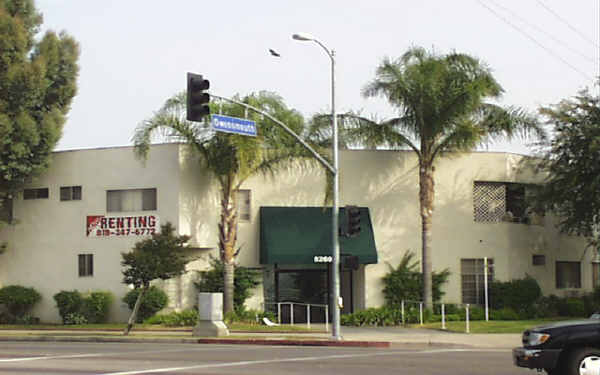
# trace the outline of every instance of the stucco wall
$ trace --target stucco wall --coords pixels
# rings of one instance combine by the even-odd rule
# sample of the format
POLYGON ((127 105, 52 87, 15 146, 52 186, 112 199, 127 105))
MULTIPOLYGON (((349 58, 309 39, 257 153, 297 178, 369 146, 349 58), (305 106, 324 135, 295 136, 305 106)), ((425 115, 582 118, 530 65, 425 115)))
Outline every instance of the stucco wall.
MULTIPOLYGON (((208 268, 209 256, 217 256, 217 225, 220 213, 218 186, 207 172, 202 170, 196 157, 180 144, 154 145, 145 164, 135 159, 131 147, 55 152, 51 169, 28 187, 50 187, 50 199, 23 200, 21 196, 15 200, 13 212, 18 224, 1 229, 0 238, 9 242, 9 250, 0 257, 0 285, 16 284, 35 287, 44 297, 33 313, 44 321, 60 321, 52 296, 61 290, 110 290, 116 298, 110 320, 125 321, 130 311, 119 300, 129 290, 121 281, 120 253, 129 250, 140 237, 96 238, 85 237, 86 215, 106 215, 106 189, 157 188, 158 208, 151 213, 158 215, 161 223, 172 221, 181 233, 191 235, 196 260, 188 264, 188 274, 161 284, 171 297, 169 309, 191 308, 195 303, 194 271, 208 268), (94 277, 78 277, 77 254, 94 253, 94 277), (59 186, 81 185, 83 189, 83 200, 63 202, 59 201, 59 186)), ((461 302, 460 258, 494 258, 496 279, 505 280, 522 277, 527 273, 538 279, 545 293, 564 294, 564 290, 555 290, 555 261, 582 261, 582 290, 591 290, 591 254, 584 254, 584 241, 579 238, 559 235, 553 225, 553 218, 547 216, 541 225, 509 223, 477 223, 473 216, 473 182, 480 181, 539 183, 542 177, 521 161, 523 157, 511 154, 479 152, 453 155, 439 159, 435 171, 436 191, 433 224, 432 260, 434 270, 451 269, 444 302, 461 302), (545 266, 532 266, 531 254, 542 254, 547 257, 545 266)), ((355 273, 354 309, 381 305, 384 301, 381 278, 389 271, 388 264, 396 266, 407 249, 421 259, 421 232, 419 212, 417 162, 413 152, 383 151, 341 151, 340 156, 340 205, 356 205, 369 207, 380 263, 366 266, 355 273)), ((244 266, 259 267, 259 210, 261 206, 322 206, 324 197, 325 174, 319 166, 302 164, 285 169, 273 177, 253 177, 241 187, 251 190, 251 220, 239 222, 237 243, 241 250, 237 261, 244 266)), ((246 305, 252 308, 262 308, 263 294, 259 289, 246 305)))
MULTIPOLYGON (((563 295, 566 291, 555 289, 555 261, 582 261, 582 290, 591 290, 591 254, 584 254, 584 243, 582 239, 558 234, 553 224, 553 217, 547 216, 542 219, 543 225, 534 225, 504 222, 494 223, 479 223, 474 221, 473 206, 473 183, 477 181, 540 183, 543 178, 534 168, 535 159, 512 154, 476 152, 471 153, 447 155, 437 161, 435 175, 435 197, 433 223, 432 260, 434 270, 450 269, 451 273, 445 292, 444 302, 461 303, 461 283, 460 258, 494 258, 495 278, 501 280, 520 278, 528 274, 537 278, 545 294, 563 295), (532 254, 546 255, 546 265, 532 266, 532 254)), ((421 256, 421 231, 419 210, 417 160, 413 152, 380 151, 341 151, 340 156, 340 206, 351 204, 370 208, 379 259, 379 264, 365 266, 364 295, 354 303, 368 307, 379 306, 384 303, 382 278, 389 270, 388 264, 396 266, 406 251, 413 251, 419 261, 421 256)), ((253 222, 242 224, 238 242, 246 246, 240 258, 242 264, 254 265, 258 264, 258 210, 260 206, 320 206, 323 201, 324 176, 321 172, 306 168, 285 171, 277 175, 276 183, 256 177, 243 186, 253 191, 253 222)))
MULTIPOLYGON (((121 281, 121 252, 129 251, 140 237, 133 236, 125 237, 95 238, 86 236, 86 215, 106 215, 106 190, 118 189, 157 188, 157 211, 130 212, 122 214, 158 214, 161 223, 178 221, 178 199, 179 184, 178 145, 161 145, 153 147, 145 164, 135 159, 131 147, 84 150, 57 152, 53 154, 51 168, 42 176, 34 180, 28 187, 35 188, 49 187, 49 199, 22 200, 22 194, 14 200, 14 214, 17 224, 5 227, 0 234, 9 244, 8 251, 0 256, 0 282, 3 286, 13 284, 33 287, 44 296, 32 313, 47 322, 59 322, 60 318, 52 296, 62 290, 77 290, 84 292, 95 290, 105 290, 113 293, 116 301, 111 312, 111 320, 124 321, 130 312, 120 299, 129 290, 121 281), (78 277, 78 254, 94 253, 94 277, 78 277), (59 201, 60 186, 82 186, 82 201, 59 201)), ((116 217, 121 213, 110 213, 116 217)))

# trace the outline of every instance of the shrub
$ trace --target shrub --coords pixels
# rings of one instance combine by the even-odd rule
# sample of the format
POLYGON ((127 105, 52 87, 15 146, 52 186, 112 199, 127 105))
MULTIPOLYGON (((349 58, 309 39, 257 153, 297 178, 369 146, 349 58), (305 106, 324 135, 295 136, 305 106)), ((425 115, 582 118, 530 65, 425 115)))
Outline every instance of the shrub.
POLYGON ((71 312, 66 315, 63 319, 63 324, 66 325, 81 325, 89 323, 85 316, 78 312, 71 312))
POLYGON ((491 320, 504 320, 506 321, 521 320, 521 318, 517 312, 511 308, 503 308, 505 309, 497 310, 490 310, 490 316, 489 316, 491 320))
MULTIPOLYGON (((141 302, 137 317, 136 322, 139 323, 152 316, 166 306, 168 302, 168 298, 165 292, 154 286, 150 286, 148 289, 141 302)), ((136 301, 141 289, 137 288, 127 293, 123 298, 123 301, 128 305, 129 309, 133 310, 136 301)))
POLYGON ((53 296, 53 297, 56 302, 59 313, 63 321, 63 324, 74 324, 66 322, 71 320, 66 317, 73 314, 79 314, 82 304, 82 295, 76 290, 72 291, 61 291, 53 296))
POLYGON ((95 323, 102 323, 107 322, 109 310, 114 298, 110 292, 104 291, 98 291, 92 292, 88 295, 83 295, 77 290, 71 291, 62 291, 54 295, 59 313, 65 325, 95 323))
POLYGON ((103 323, 107 322, 109 310, 114 298, 111 292, 97 291, 91 293, 83 298, 81 309, 82 314, 86 319, 88 323, 103 323))
POLYGON ((541 289, 535 279, 528 275, 521 279, 515 279, 507 282, 493 281, 490 285, 490 308, 495 309, 510 308, 525 316, 532 315, 534 311, 533 304, 542 296, 541 289))
MULTIPOLYGON (((417 271, 419 265, 419 261, 413 261, 414 253, 408 250, 404 255, 398 266, 395 268, 390 265, 390 271, 382 278, 385 286, 383 291, 387 307, 400 308, 401 300, 419 301, 423 300, 422 294, 423 290, 422 283, 422 273, 417 271)), ((434 302, 439 302, 443 296, 442 286, 446 283, 450 273, 447 268, 441 272, 432 272, 432 296, 434 302)))
MULTIPOLYGON (((244 302, 251 296, 251 290, 260 284, 261 272, 256 270, 237 265, 234 266, 234 308, 236 311, 245 310, 244 302)), ((205 271, 197 271, 198 276, 198 280, 194 282, 198 292, 210 292, 214 293, 223 292, 224 268, 223 262, 217 258, 211 257, 210 262, 211 268, 205 271)))
MULTIPOLYGON (((371 308, 350 314, 341 315, 340 324, 348 326, 393 326, 402 324, 402 313, 400 309, 398 309, 387 307, 382 307, 378 308, 371 308)), ((410 307, 405 309, 405 323, 418 323, 420 319, 420 315, 419 308, 410 307)), ((423 318, 424 322, 435 321, 432 313, 429 309, 424 309, 423 314, 423 318)))
POLYGON ((555 295, 548 296, 543 296, 538 299, 533 305, 533 309, 535 312, 535 318, 542 318, 555 317, 559 315, 559 306, 561 299, 555 295))
MULTIPOLYGON (((473 321, 480 320, 485 320, 485 309, 477 306, 470 306, 469 311, 469 319, 473 321)), ((459 317, 460 315, 460 320, 466 320, 466 309, 460 309, 458 312, 459 317)))
POLYGON ((29 288, 17 285, 10 285, 0 289, 0 304, 2 304, 6 307, 8 314, 8 319, 15 321, 20 318, 23 318, 26 314, 35 304, 41 300, 41 295, 33 288, 29 288))
POLYGON ((233 322, 237 322, 249 324, 262 324, 262 321, 265 317, 272 321, 276 320, 275 314, 271 312, 266 312, 254 310, 237 310, 226 313, 224 320, 227 325, 233 322))
POLYGON ((595 312, 600 311, 600 287, 595 287, 593 292, 584 295, 583 300, 585 312, 586 318, 595 312))
POLYGON ((159 324, 171 327, 191 326, 195 326, 198 321, 198 311, 194 309, 190 309, 188 310, 184 310, 180 312, 174 312, 167 314, 155 315, 143 321, 146 324, 159 324))
POLYGON ((578 298, 565 298, 561 299, 558 305, 558 313, 560 316, 571 317, 583 317, 585 314, 584 303, 582 299, 578 298))

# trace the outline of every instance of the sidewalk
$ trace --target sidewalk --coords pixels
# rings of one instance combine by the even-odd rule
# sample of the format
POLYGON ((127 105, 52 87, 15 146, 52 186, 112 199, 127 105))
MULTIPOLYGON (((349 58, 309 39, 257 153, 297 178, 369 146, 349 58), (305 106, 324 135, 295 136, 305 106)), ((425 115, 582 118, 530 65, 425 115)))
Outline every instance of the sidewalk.
POLYGON ((395 327, 343 327, 341 329, 342 341, 331 340, 331 332, 318 331, 303 333, 293 332, 253 333, 232 331, 229 336, 215 338, 201 337, 193 337, 190 329, 164 330, 134 330, 129 335, 124 337, 121 330, 0 330, 0 341, 61 341, 84 342, 140 342, 185 343, 242 344, 265 345, 333 346, 374 347, 390 347, 410 344, 446 346, 509 349, 521 345, 521 334, 473 334, 449 332, 438 330, 395 327))

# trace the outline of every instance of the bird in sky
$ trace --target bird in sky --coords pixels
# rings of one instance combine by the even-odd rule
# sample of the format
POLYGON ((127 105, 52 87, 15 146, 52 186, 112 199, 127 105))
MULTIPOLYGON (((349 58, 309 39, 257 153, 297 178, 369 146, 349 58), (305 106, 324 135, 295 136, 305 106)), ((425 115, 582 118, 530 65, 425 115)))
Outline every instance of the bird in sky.
POLYGON ((269 51, 271 55, 276 57, 280 57, 280 54, 273 50, 274 49, 269 49, 269 51))

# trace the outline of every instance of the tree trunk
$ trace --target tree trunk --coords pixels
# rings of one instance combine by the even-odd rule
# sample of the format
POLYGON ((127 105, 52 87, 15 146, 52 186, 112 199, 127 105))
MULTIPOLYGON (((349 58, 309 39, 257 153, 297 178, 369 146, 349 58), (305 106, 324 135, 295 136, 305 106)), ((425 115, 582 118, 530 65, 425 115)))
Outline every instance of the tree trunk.
POLYGON ((134 324, 137 318, 137 315, 142 301, 144 297, 149 286, 144 285, 139 293, 135 304, 129 319, 126 327, 123 333, 125 336, 128 335, 134 324))
POLYGON ((224 311, 229 312, 233 311, 234 307, 234 298, 233 300, 234 292, 234 264, 232 259, 231 263, 224 263, 224 297, 227 296, 227 298, 224 298, 224 311))
POLYGON ((224 313, 232 312, 234 308, 234 301, 233 297, 234 291, 234 277, 235 255, 235 248, 237 236, 237 215, 236 202, 233 189, 229 187, 224 187, 221 203, 221 220, 219 224, 219 246, 221 259, 224 265, 224 282, 223 297, 224 303, 223 307, 224 313))
POLYGON ((432 309, 433 305, 432 286, 432 272, 431 249, 431 237, 432 219, 434 207, 434 183, 433 174, 434 170, 431 164, 420 165, 419 181, 420 189, 419 193, 420 199, 421 218, 422 230, 422 255, 423 291, 423 298, 426 308, 432 309))

